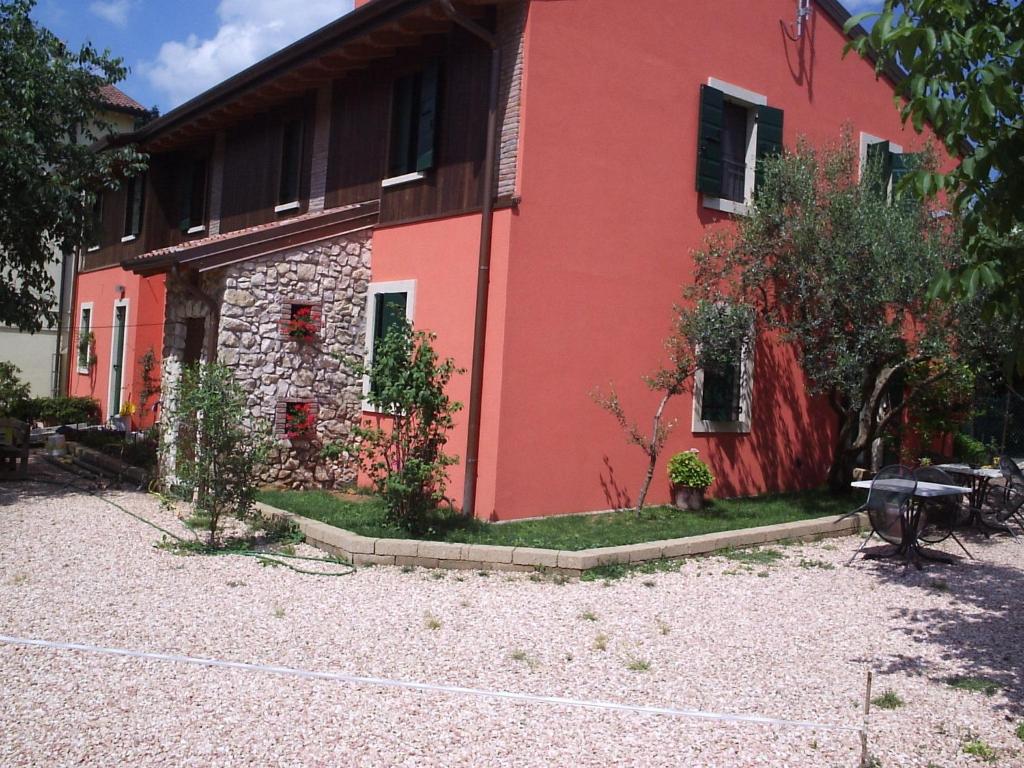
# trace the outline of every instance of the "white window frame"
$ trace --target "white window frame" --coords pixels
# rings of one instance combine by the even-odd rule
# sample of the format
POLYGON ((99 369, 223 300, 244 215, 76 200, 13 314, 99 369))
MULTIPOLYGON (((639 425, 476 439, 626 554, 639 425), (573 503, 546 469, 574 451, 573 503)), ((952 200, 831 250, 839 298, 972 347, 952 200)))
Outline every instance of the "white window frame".
MULTIPOLYGON (((379 294, 405 293, 407 297, 406 302, 406 319, 412 324, 414 316, 417 280, 388 281, 372 283, 368 286, 366 301, 366 330, 365 335, 364 358, 368 363, 372 364, 374 333, 376 322, 376 302, 375 297, 379 294)), ((362 409, 366 412, 378 412, 368 400, 370 389, 370 379, 368 375, 363 375, 363 396, 362 409)))
MULTIPOLYGON (((95 339, 95 334, 93 330, 95 314, 93 302, 83 302, 79 304, 78 321, 78 338, 81 338, 83 323, 83 312, 88 309, 90 318, 89 327, 89 332, 93 333, 95 339)), ((75 356, 77 374, 89 374, 91 371, 91 366, 87 365, 83 367, 79 363, 78 343, 76 342, 73 353, 75 356)))
POLYGON ((747 130, 745 159, 744 202, 741 203, 723 198, 703 195, 703 207, 744 216, 749 215, 749 207, 751 203, 755 186, 757 134, 756 107, 769 105, 766 96, 736 85, 710 76, 706 84, 721 91, 724 95, 725 100, 743 107, 747 109, 747 130))
POLYGON ((414 171, 408 173, 386 178, 381 181, 381 188, 397 186, 421 180, 426 178, 426 173, 422 171, 414 171))
POLYGON ((752 328, 742 349, 739 369, 740 375, 740 419, 733 421, 712 421, 702 419, 704 376, 704 369, 698 369, 694 376, 693 391, 692 432, 696 434, 709 433, 737 433, 746 434, 751 432, 753 392, 755 336, 752 328))
POLYGON ((108 367, 108 385, 107 420, 120 414, 111 412, 114 397, 113 376, 114 353, 116 346, 116 327, 117 307, 125 306, 124 331, 124 347, 122 351, 121 370, 121 406, 125 404, 124 394, 131 381, 126 380, 129 343, 128 330, 130 326, 130 299, 124 298, 113 301, 111 324, 110 363, 108 367))
MULTIPOLYGON (((863 177, 863 172, 866 167, 867 159, 867 146, 888 141, 889 141, 889 151, 894 154, 904 154, 904 150, 902 146, 886 139, 861 131, 859 137, 859 151, 858 180, 863 177)), ((887 188, 887 196, 891 198, 892 190, 892 180, 890 175, 887 188)))

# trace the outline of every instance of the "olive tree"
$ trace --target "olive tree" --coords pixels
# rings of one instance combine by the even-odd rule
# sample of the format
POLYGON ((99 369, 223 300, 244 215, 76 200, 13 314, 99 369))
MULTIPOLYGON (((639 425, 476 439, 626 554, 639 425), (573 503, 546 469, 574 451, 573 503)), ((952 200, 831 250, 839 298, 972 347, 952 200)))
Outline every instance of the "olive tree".
POLYGON ((939 216, 911 194, 891 193, 880 161, 869 161, 858 179, 858 155, 848 134, 837 146, 819 151, 802 140, 794 151, 764 161, 764 180, 748 217, 739 218, 731 232, 715 234, 697 255, 697 290, 753 309, 761 326, 776 333, 782 342, 792 346, 807 378, 811 394, 824 396, 839 420, 828 479, 832 490, 847 488, 858 456, 879 436, 902 419, 906 408, 955 369, 951 361, 965 351, 956 333, 969 308, 932 299, 928 289, 943 270, 956 263, 955 233, 948 217, 939 216))

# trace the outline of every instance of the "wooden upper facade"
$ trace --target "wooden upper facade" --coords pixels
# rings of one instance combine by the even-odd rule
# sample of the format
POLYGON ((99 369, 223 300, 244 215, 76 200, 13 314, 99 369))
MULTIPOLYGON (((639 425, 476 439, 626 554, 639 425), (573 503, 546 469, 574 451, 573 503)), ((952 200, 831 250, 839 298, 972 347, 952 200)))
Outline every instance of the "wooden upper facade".
MULTIPOLYGON (((450 20, 438 3, 427 0, 376 0, 125 137, 150 155, 149 169, 140 182, 130 181, 104 195, 96 209, 94 245, 82 254, 82 271, 108 267, 159 250, 259 226, 357 203, 379 201, 380 225, 468 212, 480 207, 487 114, 490 50, 482 41, 450 20)), ((459 10, 488 30, 496 30, 511 4, 475 3, 459 5, 459 10)))

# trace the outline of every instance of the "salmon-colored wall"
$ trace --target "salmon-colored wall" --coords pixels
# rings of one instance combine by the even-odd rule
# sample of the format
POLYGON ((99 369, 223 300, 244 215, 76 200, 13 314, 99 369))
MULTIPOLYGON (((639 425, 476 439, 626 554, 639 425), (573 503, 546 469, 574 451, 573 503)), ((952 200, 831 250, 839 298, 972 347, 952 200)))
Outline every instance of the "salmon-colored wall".
MULTIPOLYGON (((681 3, 671 0, 624 3, 619 0, 532 0, 528 17, 518 185, 523 199, 511 223, 500 408, 493 509, 480 500, 479 513, 503 519, 607 508, 633 502, 646 466, 640 449, 627 443, 613 419, 594 404, 588 393, 613 381, 629 414, 648 427, 657 399, 639 378, 659 366, 673 306, 693 274, 692 251, 725 215, 704 208, 695 187, 700 85, 711 76, 767 96, 769 105, 785 109, 785 144, 792 147, 800 134, 819 144, 837 142, 844 126, 892 140, 912 152, 924 139, 902 129, 889 82, 877 79, 871 66, 852 54, 844 59, 842 31, 816 7, 803 42, 788 41, 778 22, 792 22, 796 6, 792 0, 724 0, 714 3, 681 3)), ((691 430, 692 398, 677 397, 666 416, 679 421, 657 467, 651 501, 668 500, 664 463, 673 452, 696 446, 719 478, 710 493, 721 496, 816 485, 823 480, 836 421, 826 406, 805 397, 805 384, 790 350, 760 337, 756 347, 752 432, 748 435, 695 435, 691 430)))
MULTIPOLYGON (((76 281, 75 305, 73 309, 73 339, 69 392, 73 396, 95 397, 100 403, 104 421, 114 414, 109 414, 111 360, 115 301, 128 300, 121 402, 139 403, 139 394, 143 386, 141 377, 142 369, 139 360, 151 347, 159 360, 162 350, 165 290, 165 281, 162 275, 144 278, 117 267, 78 274, 76 281), (77 343, 82 304, 93 304, 92 323, 97 361, 88 374, 79 373, 77 367, 77 343), (123 292, 116 290, 119 285, 125 287, 123 292)), ((150 399, 148 412, 138 411, 133 418, 133 427, 138 428, 150 427, 154 421, 152 406, 157 398, 150 399)), ((159 364, 153 374, 159 382, 159 364)))
MULTIPOLYGON (((434 346, 441 357, 451 357, 465 372, 454 377, 449 389, 450 398, 463 404, 463 409, 455 416, 456 426, 451 432, 447 452, 460 458, 460 462, 449 471, 448 495, 461 505, 465 468, 466 428, 469 394, 479 250, 480 216, 475 214, 374 230, 372 247, 372 283, 416 279, 413 322, 416 329, 430 331, 438 335, 434 346)), ((495 212, 493 237, 488 331, 481 427, 481 447, 479 463, 478 507, 489 511, 494 505, 500 395, 505 306, 505 277, 508 266, 508 235, 512 214, 507 209, 495 212)))

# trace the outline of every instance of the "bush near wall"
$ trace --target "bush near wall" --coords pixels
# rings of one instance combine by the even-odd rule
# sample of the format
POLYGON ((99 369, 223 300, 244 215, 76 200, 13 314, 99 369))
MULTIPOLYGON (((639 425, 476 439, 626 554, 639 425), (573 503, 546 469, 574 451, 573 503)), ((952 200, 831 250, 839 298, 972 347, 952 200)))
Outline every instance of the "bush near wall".
POLYGON ((40 397, 21 401, 11 408, 11 416, 29 422, 40 421, 49 426, 83 423, 92 424, 99 423, 101 419, 100 403, 92 397, 40 397))

